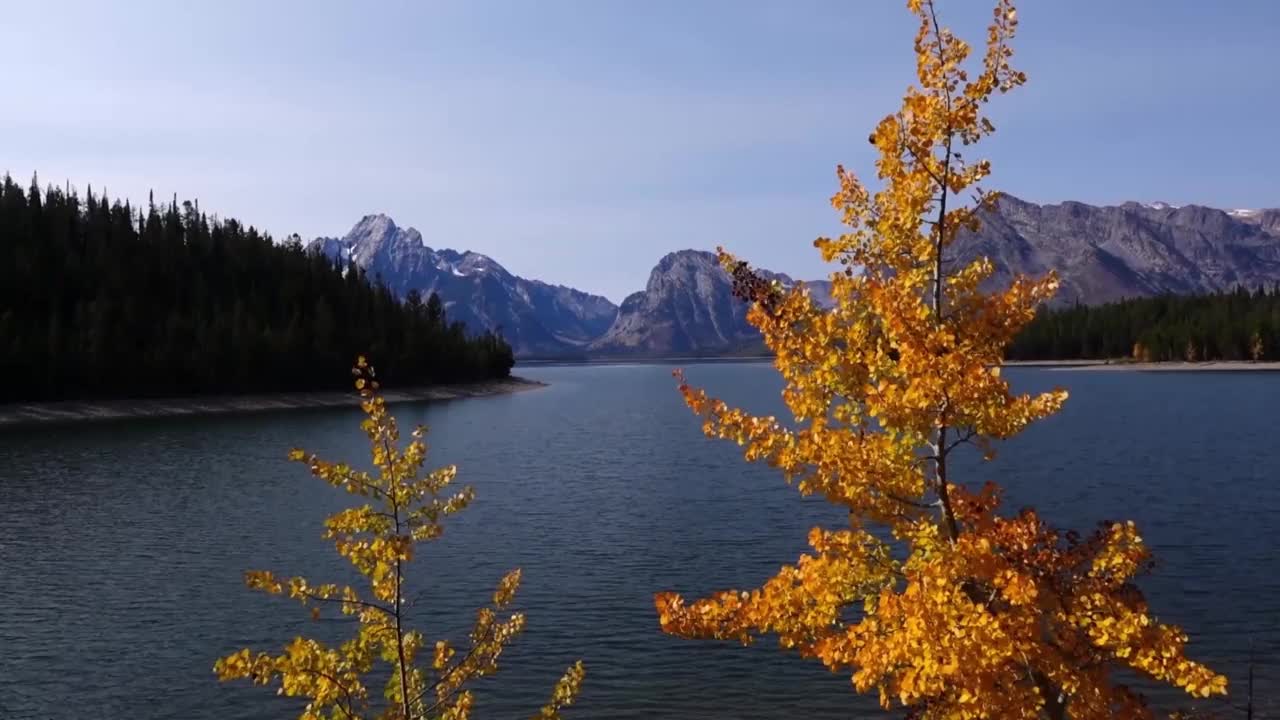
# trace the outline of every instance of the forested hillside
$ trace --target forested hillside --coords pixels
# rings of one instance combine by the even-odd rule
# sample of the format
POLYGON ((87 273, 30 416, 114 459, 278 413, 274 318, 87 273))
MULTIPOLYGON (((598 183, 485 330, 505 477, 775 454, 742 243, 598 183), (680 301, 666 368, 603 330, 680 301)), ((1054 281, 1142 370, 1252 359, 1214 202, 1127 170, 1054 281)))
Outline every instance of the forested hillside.
POLYGON ((400 386, 506 377, 513 362, 510 346, 492 334, 469 337, 461 324, 448 322, 439 299, 401 301, 354 266, 348 269, 320 254, 306 252, 296 237, 282 244, 233 219, 210 219, 189 201, 137 208, 88 191, 84 197, 55 187, 41 191, 35 178, 26 192, 6 174, 0 191, 0 401, 302 390, 347 387, 346 372, 356 354, 369 354, 388 383, 400 386))
POLYGON ((1007 357, 1014 360, 1103 359, 1131 357, 1145 361, 1280 360, 1280 288, 1189 296, 1164 296, 1128 300, 1103 305, 1042 309, 1008 349, 1007 357))

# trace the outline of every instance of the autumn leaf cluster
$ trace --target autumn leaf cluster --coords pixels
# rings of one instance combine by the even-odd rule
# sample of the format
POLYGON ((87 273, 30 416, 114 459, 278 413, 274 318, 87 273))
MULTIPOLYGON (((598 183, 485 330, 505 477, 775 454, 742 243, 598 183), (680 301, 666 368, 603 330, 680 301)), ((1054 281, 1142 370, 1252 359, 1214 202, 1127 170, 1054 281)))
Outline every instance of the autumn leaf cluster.
MULTIPOLYGON (((278 694, 307 699, 299 719, 462 720, 470 716, 474 700, 471 683, 496 671, 500 655, 525 626, 525 615, 510 611, 521 576, 518 568, 500 580, 489 604, 478 611, 466 645, 458 648, 447 640, 429 641, 421 632, 408 627, 405 584, 419 545, 441 538, 444 519, 466 508, 474 496, 472 489, 449 490, 458 471, 451 465, 424 473, 427 450, 424 427, 413 430, 411 441, 401 450, 399 432, 378 391, 375 370, 361 357, 353 370, 365 417, 361 426, 370 443, 373 473, 326 461, 300 450, 291 451, 289 459, 307 465, 314 477, 369 502, 337 512, 326 520, 324 536, 364 579, 365 588, 334 584, 314 584, 301 577, 284 578, 267 571, 247 571, 245 581, 250 588, 295 599, 318 620, 326 610, 357 620, 355 636, 335 647, 307 637, 297 637, 276 654, 243 649, 218 660, 214 668, 220 680, 247 679, 260 685, 278 684, 278 694), (381 692, 370 693, 370 677, 387 677, 381 692)), ((585 672, 580 662, 569 668, 554 688, 551 699, 535 717, 556 720, 562 708, 573 702, 585 672)))
POLYGON ((902 706, 921 718, 1145 718, 1152 713, 1139 694, 1116 679, 1122 667, 1202 697, 1225 692, 1226 678, 1185 657, 1186 633, 1155 618, 1135 582, 1150 562, 1149 551, 1132 522, 1106 523, 1088 537, 1056 531, 1033 510, 1005 515, 998 486, 965 484, 953 476, 954 452, 971 448, 992 460, 998 443, 1061 408, 1067 393, 1015 394, 999 371, 1005 347, 1057 288, 1056 277, 1018 277, 1005 287, 992 287, 990 259, 961 263, 952 251, 958 234, 974 230, 998 197, 977 187, 990 171, 989 162, 968 157, 972 145, 995 130, 984 110, 989 99, 1025 83, 1025 76, 1009 65, 1018 16, 1010 0, 997 1, 979 64, 970 71, 971 47, 939 24, 932 1, 912 0, 907 5, 920 22, 914 43, 917 83, 907 90, 900 109, 882 120, 869 138, 878 152, 875 192, 841 166, 833 203, 848 231, 814 242, 825 261, 844 266, 831 276, 833 308, 820 307, 804 287, 767 282, 722 249, 721 258, 740 295, 752 303, 748 318, 762 333, 785 383, 783 398, 793 417, 786 422, 733 408, 680 380, 685 401, 704 421, 704 433, 741 444, 746 460, 772 464, 805 495, 819 495, 848 510, 849 527, 811 531, 811 550, 754 591, 726 591, 692 603, 670 591, 655 596, 661 626, 672 635, 752 641, 764 635, 849 677, 857 691, 877 694, 883 707, 902 706), (956 201, 967 191, 975 201, 968 206, 956 201))

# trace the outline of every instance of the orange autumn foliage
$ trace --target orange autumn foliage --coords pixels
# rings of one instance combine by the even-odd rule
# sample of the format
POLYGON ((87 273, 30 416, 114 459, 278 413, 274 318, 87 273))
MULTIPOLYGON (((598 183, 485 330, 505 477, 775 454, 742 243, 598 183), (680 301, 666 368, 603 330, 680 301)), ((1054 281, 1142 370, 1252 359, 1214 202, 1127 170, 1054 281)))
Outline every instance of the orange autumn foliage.
POLYGON ((1018 278, 997 293, 984 289, 994 267, 986 258, 961 266, 947 254, 959 231, 976 228, 980 210, 991 206, 996 196, 975 187, 991 171, 988 162, 966 158, 966 148, 995 130, 981 110, 991 97, 1021 85, 1026 77, 1008 64, 1017 20, 1011 0, 998 0, 980 68, 972 75, 964 68, 971 47, 938 24, 932 1, 912 0, 907 5, 920 21, 915 43, 918 86, 908 88, 900 110, 882 120, 870 138, 880 154, 875 168, 882 187, 874 193, 842 167, 833 204, 850 230, 815 242, 825 261, 847 266, 831 276, 834 308, 820 309, 805 289, 766 282, 722 250, 720 256, 740 295, 753 302, 748 316, 772 349, 794 423, 747 414, 680 382, 687 405, 704 418, 705 434, 738 442, 748 459, 776 466, 804 494, 818 494, 849 511, 849 527, 811 531, 812 551, 751 592, 727 591, 692 603, 671 592, 654 598, 663 630, 679 636, 750 641, 761 635, 775 634, 783 646, 850 676, 857 691, 877 693, 885 709, 899 704, 921 718, 1143 718, 1152 715, 1139 695, 1115 679, 1125 667, 1200 697, 1225 693, 1226 678, 1184 656, 1185 632, 1156 620, 1134 581, 1149 563, 1149 553, 1133 523, 1107 524, 1089 538, 1057 532, 1032 510, 1002 516, 998 486, 970 489, 951 476, 952 453, 970 444, 992 459, 994 443, 1059 410, 1067 393, 1015 394, 999 373, 1004 348, 1057 288, 1056 277, 1018 278), (958 207, 954 196, 972 190, 976 204, 958 207))

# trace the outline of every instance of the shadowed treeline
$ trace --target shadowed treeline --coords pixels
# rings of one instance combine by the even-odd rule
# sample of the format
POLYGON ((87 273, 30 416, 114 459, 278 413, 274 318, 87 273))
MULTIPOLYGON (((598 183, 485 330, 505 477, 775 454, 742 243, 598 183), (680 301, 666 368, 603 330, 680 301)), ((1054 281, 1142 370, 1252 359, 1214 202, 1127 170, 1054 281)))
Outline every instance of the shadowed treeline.
POLYGON ((234 219, 209 218, 190 201, 138 209, 89 190, 85 197, 54 187, 41 191, 35 178, 27 192, 7 175, 0 186, 0 401, 340 389, 352 356, 363 353, 377 360, 387 379, 398 387, 505 377, 513 363, 511 348, 493 333, 469 337, 460 323, 450 323, 438 298, 397 300, 390 291, 357 269, 305 251, 296 236, 281 244, 234 219))
POLYGON ((1280 360, 1280 287, 1268 291, 1260 288, 1252 292, 1242 288, 1229 292, 1195 296, 1165 296, 1135 299, 1095 306, 1077 306, 1055 309, 1042 309, 1014 340, 1007 353, 1008 360, 1101 359, 1131 357, 1145 361, 1280 360))

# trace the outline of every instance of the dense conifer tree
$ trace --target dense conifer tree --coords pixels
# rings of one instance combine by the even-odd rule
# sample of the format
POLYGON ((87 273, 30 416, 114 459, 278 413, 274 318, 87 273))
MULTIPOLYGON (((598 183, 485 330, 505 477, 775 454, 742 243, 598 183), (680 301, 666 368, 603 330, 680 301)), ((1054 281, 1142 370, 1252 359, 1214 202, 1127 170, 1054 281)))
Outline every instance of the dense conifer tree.
POLYGON ((1076 306, 1055 309, 1043 308, 1009 347, 1007 357, 1016 360, 1091 359, 1132 358, 1145 361, 1265 361, 1280 360, 1280 288, 1248 290, 1240 287, 1234 291, 1194 296, 1165 296, 1127 300, 1098 306, 1076 306))
POLYGON ((88 190, 83 199, 71 188, 41 188, 35 176, 27 190, 6 174, 0 187, 0 401, 306 390, 341 387, 352 357, 367 354, 395 387, 506 377, 514 361, 510 347, 494 334, 469 335, 460 323, 449 323, 438 297, 404 304, 353 265, 344 267, 306 250, 296 235, 281 243, 233 219, 209 219, 193 201, 158 206, 151 197, 144 211, 88 190))

